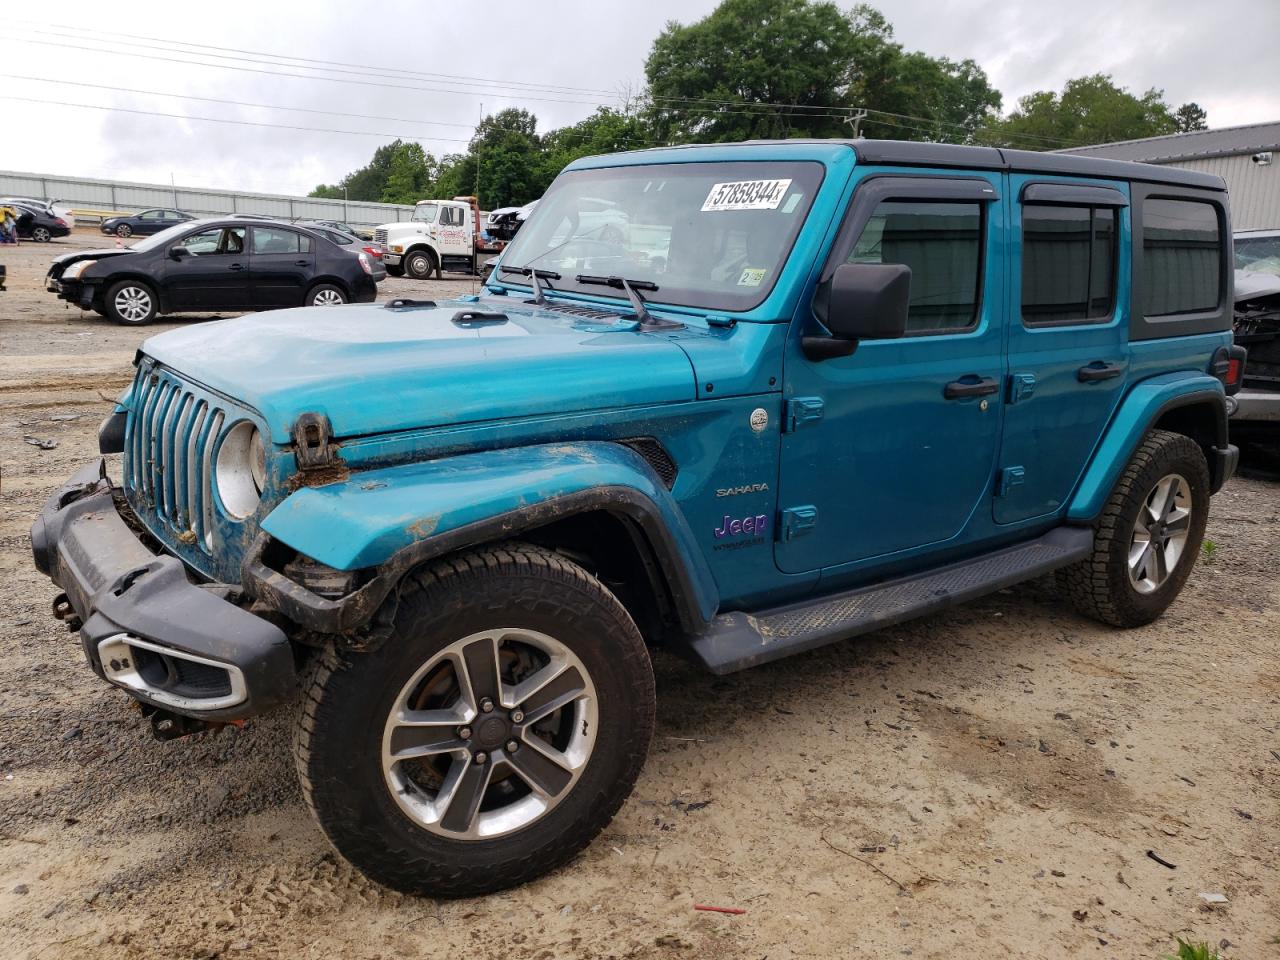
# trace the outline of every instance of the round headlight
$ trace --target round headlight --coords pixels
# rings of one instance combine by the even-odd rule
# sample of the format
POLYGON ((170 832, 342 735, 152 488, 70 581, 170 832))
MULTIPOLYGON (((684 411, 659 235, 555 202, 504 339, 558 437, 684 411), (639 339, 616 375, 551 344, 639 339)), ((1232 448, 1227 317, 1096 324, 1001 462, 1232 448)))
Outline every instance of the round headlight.
POLYGON ((256 512, 266 480, 265 447, 260 433, 255 425, 247 421, 240 421, 223 438, 216 460, 216 480, 218 493, 226 512, 236 519, 243 519, 256 512))

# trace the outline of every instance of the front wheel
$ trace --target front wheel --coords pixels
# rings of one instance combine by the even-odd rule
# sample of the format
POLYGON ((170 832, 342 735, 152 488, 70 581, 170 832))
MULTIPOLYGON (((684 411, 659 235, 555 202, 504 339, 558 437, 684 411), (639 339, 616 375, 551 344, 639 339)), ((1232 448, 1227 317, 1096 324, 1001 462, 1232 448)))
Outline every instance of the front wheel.
POLYGON ((106 314, 110 319, 118 323, 128 325, 142 325, 150 322, 157 314, 157 304, 155 292, 144 283, 132 280, 125 280, 114 285, 108 290, 104 303, 106 314))
POLYGON ((1082 613, 1118 627, 1143 626, 1157 619, 1175 599, 1188 578, 1201 548, 1208 516, 1210 478, 1204 454, 1198 444, 1184 435, 1158 430, 1147 435, 1117 483, 1100 517, 1091 556, 1057 572, 1059 587, 1082 613))
POLYGON ((132 228, 127 224, 119 224, 115 230, 116 235, 121 238, 129 238, 132 234, 132 228))
POLYGON ((416 279, 427 279, 438 270, 434 255, 428 251, 413 251, 403 261, 405 273, 410 277, 416 279))
POLYGON ((407 892, 444 897, 474 896, 526 882, 568 861, 604 828, 630 792, 646 754, 654 725, 654 680, 646 648, 633 621, 612 593, 581 567, 550 551, 524 544, 506 544, 449 558, 409 577, 403 589, 392 635, 373 653, 325 653, 306 691, 294 751, 305 798, 337 851, 376 881, 407 892))

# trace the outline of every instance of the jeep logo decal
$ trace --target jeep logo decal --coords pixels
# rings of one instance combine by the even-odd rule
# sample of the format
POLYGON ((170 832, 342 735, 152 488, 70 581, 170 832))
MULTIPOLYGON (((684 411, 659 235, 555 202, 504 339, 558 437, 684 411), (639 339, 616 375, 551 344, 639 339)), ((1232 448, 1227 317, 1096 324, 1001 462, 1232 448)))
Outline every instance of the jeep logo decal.
POLYGON ((715 530, 714 534, 717 539, 722 539, 727 536, 736 536, 740 535, 759 536, 764 532, 767 522, 767 515, 758 515, 737 519, 732 518, 726 514, 721 527, 715 530))

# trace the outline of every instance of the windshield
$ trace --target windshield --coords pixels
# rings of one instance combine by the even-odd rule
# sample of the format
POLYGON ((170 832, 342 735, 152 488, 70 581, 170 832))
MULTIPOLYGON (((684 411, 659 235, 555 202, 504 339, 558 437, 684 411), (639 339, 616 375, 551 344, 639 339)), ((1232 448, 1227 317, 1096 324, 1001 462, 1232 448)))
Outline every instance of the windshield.
POLYGON ((435 222, 439 207, 435 204, 421 204, 416 206, 412 218, 413 221, 418 221, 427 223, 431 223, 435 222))
POLYGON ((145 251, 158 248, 170 243, 191 231, 192 223, 188 221, 165 229, 145 239, 130 245, 129 249, 136 251, 145 251))
POLYGON ((1234 241, 1235 268, 1245 270, 1280 275, 1280 236, 1270 236, 1268 237, 1237 237, 1234 241))
POLYGON ((532 267, 562 274, 554 288, 624 298, 624 293, 576 281, 576 275, 617 276, 658 285, 646 301, 720 310, 748 310, 760 304, 773 289, 822 179, 823 167, 815 162, 684 163, 578 170, 559 176, 502 257, 503 266, 532 267))

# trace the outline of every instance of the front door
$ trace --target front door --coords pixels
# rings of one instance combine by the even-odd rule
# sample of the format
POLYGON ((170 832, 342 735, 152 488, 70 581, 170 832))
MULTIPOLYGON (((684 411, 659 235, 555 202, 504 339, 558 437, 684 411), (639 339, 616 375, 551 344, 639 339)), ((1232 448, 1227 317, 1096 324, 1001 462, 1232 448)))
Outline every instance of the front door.
POLYGON ((1004 206, 1001 174, 907 176, 867 173, 855 192, 824 276, 842 262, 907 264, 912 270, 907 335, 899 340, 863 341, 850 357, 808 360, 798 341, 810 318, 794 324, 787 354, 776 563, 782 571, 796 573, 848 564, 960 540, 974 515, 987 509, 1002 414, 999 392, 1003 376, 1004 206))
POLYGON ((170 309, 180 311, 216 310, 247 307, 249 299, 249 261, 245 247, 247 230, 243 227, 217 227, 194 232, 173 245, 181 250, 178 259, 166 259, 163 281, 170 309))
POLYGON ((287 228, 254 226, 252 230, 252 243, 250 263, 252 305, 256 309, 302 305, 304 296, 315 274, 315 246, 313 238, 287 228))
POLYGON ((1127 380, 1129 312, 1129 258, 1119 253, 1128 247, 1127 184, 1015 175, 1011 178, 1010 233, 1015 239, 1011 264, 1007 407, 993 512, 996 523, 1005 524, 1051 516, 1063 509, 1123 393, 1127 380))

